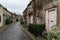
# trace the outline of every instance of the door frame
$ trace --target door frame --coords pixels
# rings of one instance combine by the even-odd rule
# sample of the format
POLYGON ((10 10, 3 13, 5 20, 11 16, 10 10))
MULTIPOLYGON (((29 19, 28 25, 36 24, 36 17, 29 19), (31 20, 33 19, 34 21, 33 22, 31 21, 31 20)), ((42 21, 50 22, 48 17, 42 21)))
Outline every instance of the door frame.
MULTIPOLYGON (((49 10, 54 10, 55 9, 57 13, 56 14, 58 13, 57 7, 50 8, 45 10, 45 13, 47 14, 45 15, 45 23, 46 23, 46 19, 49 20, 48 18, 49 18, 49 13, 46 13, 46 12, 48 12, 49 10), (48 17, 46 15, 48 15, 48 17), (47 17, 47 18, 46 17, 47 17)), ((47 32, 49 31, 49 24, 48 24, 48 29, 47 29, 47 24, 46 24, 46 30, 47 30, 47 32)), ((57 26, 57 15, 56 15, 56 26, 57 26)), ((49 23, 49 21, 48 22, 49 23)))

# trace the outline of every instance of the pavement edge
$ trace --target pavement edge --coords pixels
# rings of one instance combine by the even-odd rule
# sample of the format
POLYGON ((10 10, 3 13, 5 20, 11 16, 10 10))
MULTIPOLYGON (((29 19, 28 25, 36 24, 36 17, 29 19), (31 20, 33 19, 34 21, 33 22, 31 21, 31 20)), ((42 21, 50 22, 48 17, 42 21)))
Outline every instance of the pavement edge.
POLYGON ((24 28, 24 32, 33 40, 36 40, 36 37, 26 30, 24 28))

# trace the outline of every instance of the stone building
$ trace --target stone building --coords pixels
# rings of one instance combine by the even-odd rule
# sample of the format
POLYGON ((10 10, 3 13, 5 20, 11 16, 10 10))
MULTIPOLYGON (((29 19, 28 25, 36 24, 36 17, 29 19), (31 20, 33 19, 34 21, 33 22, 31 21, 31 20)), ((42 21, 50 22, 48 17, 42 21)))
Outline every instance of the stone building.
POLYGON ((15 13, 13 14, 12 15, 12 22, 16 22, 16 17, 15 13))
POLYGON ((15 13, 13 13, 7 10, 7 8, 3 7, 0 3, 0 27, 4 27, 5 25, 6 19, 9 19, 9 21, 16 22, 17 18, 19 22, 20 20, 20 15, 18 15, 15 13))
POLYGON ((0 6, 0 27, 4 26, 3 25, 3 8, 1 4, 0 6))
POLYGON ((21 15, 19 15, 15 13, 13 14, 12 12, 12 22, 19 22, 21 18, 21 15))
POLYGON ((3 22, 5 26, 5 20, 7 19, 11 20, 11 15, 12 15, 10 11, 9 11, 5 8, 3 8, 3 22))
POLYGON ((21 19, 23 19, 22 16, 22 15, 17 15, 16 18, 16 22, 18 19, 19 23, 21 19))
POLYGON ((28 25, 33 23, 33 10, 32 5, 32 1, 26 6, 28 7, 24 10, 23 14, 25 23, 28 25))
MULTIPOLYGON (((60 0, 40 0, 40 2, 39 2, 39 8, 42 8, 40 10, 36 9, 36 21, 38 24, 46 24, 46 30, 48 32, 50 30, 58 26, 60 26, 60 0)), ((32 16, 34 13, 33 13, 33 10, 32 10, 33 8, 32 8, 32 5, 31 5, 32 3, 29 3, 27 7, 27 10, 23 12, 26 12, 27 24, 33 23, 33 21, 30 21, 34 19, 33 16, 32 16), (27 12, 26 12, 27 11, 27 12)), ((25 13, 24 14, 25 14, 25 13)))
POLYGON ((6 19, 8 19, 12 21, 12 14, 14 14, 6 9, 8 8, 3 7, 0 3, 0 27, 4 26, 5 24, 6 19))
POLYGON ((25 23, 26 26, 27 24, 27 8, 26 8, 23 13, 23 19, 25 23))
POLYGON ((4 26, 5 24, 6 19, 7 19, 11 20, 12 18, 11 19, 12 13, 11 12, 6 9, 8 8, 3 7, 0 3, 0 27, 4 26))
POLYGON ((23 17, 21 15, 15 14, 15 16, 16 22, 20 22, 20 19, 23 17))
POLYGON ((39 14, 43 15, 42 16, 42 20, 41 20, 43 24, 44 22, 46 25, 46 30, 47 32, 56 27, 59 26, 60 22, 60 14, 59 16, 60 12, 60 0, 40 0, 40 4, 43 4, 41 5, 42 9, 41 9, 39 14))

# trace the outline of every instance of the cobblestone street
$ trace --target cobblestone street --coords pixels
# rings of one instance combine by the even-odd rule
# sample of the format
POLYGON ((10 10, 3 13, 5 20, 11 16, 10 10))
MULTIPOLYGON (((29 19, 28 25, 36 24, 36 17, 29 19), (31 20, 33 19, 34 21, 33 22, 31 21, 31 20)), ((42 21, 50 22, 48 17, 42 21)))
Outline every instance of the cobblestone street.
POLYGON ((22 27, 18 21, 17 23, 13 23, 8 26, 7 29, 3 30, 5 31, 0 32, 0 40, 30 40, 30 37, 29 39, 28 35, 25 34, 22 28, 22 27))

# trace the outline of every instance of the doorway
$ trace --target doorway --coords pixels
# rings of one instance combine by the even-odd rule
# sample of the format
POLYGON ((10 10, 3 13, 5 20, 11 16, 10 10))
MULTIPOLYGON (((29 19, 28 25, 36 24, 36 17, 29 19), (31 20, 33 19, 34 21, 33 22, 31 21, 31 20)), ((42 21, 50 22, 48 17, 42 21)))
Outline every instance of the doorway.
POLYGON ((48 31, 55 27, 56 24, 57 26, 57 8, 53 8, 46 10, 46 30, 48 31))

